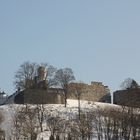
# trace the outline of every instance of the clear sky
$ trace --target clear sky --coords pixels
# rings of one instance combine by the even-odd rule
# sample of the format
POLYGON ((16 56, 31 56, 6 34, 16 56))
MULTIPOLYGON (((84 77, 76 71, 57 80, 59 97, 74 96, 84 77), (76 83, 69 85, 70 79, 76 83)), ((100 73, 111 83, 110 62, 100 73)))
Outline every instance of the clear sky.
POLYGON ((140 84, 140 0, 0 0, 0 89, 10 94, 14 91, 14 87, 13 82, 15 73, 23 62, 27 61, 40 63, 41 62, 47 62, 59 68, 69 67, 73 69, 76 79, 88 83, 92 81, 100 81, 109 86, 112 92, 113 91, 120 88, 120 85, 123 80, 129 77, 133 78, 140 84))

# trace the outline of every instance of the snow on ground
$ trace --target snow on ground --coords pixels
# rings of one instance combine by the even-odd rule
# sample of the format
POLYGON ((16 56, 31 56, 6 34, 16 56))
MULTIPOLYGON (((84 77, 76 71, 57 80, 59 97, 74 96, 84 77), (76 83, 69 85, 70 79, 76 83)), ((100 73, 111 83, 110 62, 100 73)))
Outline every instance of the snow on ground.
MULTIPOLYGON (((54 116, 60 115, 66 119, 67 119, 68 116, 69 118, 71 114, 72 116, 78 113, 78 102, 79 101, 75 100, 68 99, 67 102, 67 108, 63 107, 65 106, 61 104, 47 104, 45 105, 46 107, 50 112, 54 116)), ((17 109, 21 107, 22 106, 24 105, 10 104, 12 105, 6 105, 0 106, 0 111, 2 111, 2 115, 3 113, 5 119, 4 120, 1 126, 3 130, 5 130, 7 138, 6 140, 8 140, 8 133, 9 135, 12 129, 12 116, 14 113, 15 109, 17 109)), ((91 109, 111 107, 111 108, 118 107, 117 105, 114 105, 106 103, 101 103, 97 102, 87 101, 82 100, 81 102, 80 100, 81 109, 91 109)), ((43 136, 43 140, 48 140, 48 138, 50 134, 49 132, 44 132, 40 134, 39 133, 37 140, 41 140, 41 139, 43 136)))
POLYGON ((43 137, 43 140, 49 140, 50 132, 46 132, 48 131, 44 132, 43 132, 38 135, 37 140, 42 140, 43 137))

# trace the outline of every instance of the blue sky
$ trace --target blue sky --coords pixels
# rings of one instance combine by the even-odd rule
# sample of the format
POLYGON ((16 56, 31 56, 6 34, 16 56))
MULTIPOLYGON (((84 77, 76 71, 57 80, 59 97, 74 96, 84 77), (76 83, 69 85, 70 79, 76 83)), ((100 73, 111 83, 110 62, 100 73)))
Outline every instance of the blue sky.
POLYGON ((76 79, 88 83, 92 81, 101 81, 113 91, 120 88, 120 85, 123 80, 129 77, 133 78, 140 84, 140 38, 139 40, 140 34, 140 0, 131 1, 133 0, 116 0, 118 1, 108 0, 103 1, 95 0, 51 0, 1 0, 0 3, 0 73, 0 89, 10 94, 14 91, 14 87, 13 82, 15 73, 23 62, 27 61, 40 63, 41 62, 47 62, 59 68, 68 67, 72 68, 76 77, 76 79))

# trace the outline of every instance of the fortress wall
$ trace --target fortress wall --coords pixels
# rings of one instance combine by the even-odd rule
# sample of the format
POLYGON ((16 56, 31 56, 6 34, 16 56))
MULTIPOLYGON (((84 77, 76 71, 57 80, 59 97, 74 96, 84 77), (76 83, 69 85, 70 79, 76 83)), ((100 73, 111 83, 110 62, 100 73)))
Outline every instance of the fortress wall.
MULTIPOLYGON (((85 88, 83 93, 82 93, 80 98, 83 100, 94 101, 98 101, 103 97, 109 93, 110 93, 110 91, 108 87, 109 86, 105 86, 100 82, 91 82, 91 83, 90 85, 86 84, 85 83, 85 88)), ((68 95, 68 98, 73 99, 77 99, 77 98, 74 93, 70 92, 68 95)))
POLYGON ((62 96, 61 96, 56 92, 54 92, 52 93, 46 90, 36 89, 30 89, 26 90, 22 92, 15 97, 15 103, 21 104, 19 103, 26 104, 26 103, 33 104, 63 104, 64 102, 64 100, 62 96))
MULTIPOLYGON (((15 103, 21 104, 19 103, 25 104, 23 103, 36 104, 42 104, 40 103, 47 104, 64 104, 64 100, 63 91, 62 89, 54 88, 50 88, 49 90, 42 88, 31 88, 33 89, 28 89, 20 92, 15 98, 15 103)), ((94 101, 98 101, 110 92, 107 86, 105 86, 100 82, 91 82, 91 85, 85 84, 84 88, 84 92, 81 94, 80 98, 83 100, 94 101)), ((76 95, 72 92, 69 92, 67 96, 68 99, 77 99, 76 95)))

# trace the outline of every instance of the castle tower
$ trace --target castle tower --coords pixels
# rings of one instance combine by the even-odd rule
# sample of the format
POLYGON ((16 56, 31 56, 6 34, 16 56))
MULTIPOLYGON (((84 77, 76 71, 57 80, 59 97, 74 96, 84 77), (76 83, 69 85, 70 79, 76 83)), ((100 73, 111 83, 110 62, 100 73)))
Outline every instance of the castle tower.
POLYGON ((46 71, 45 67, 41 66, 38 68, 37 75, 38 79, 37 77, 38 81, 39 82, 46 80, 46 71))

